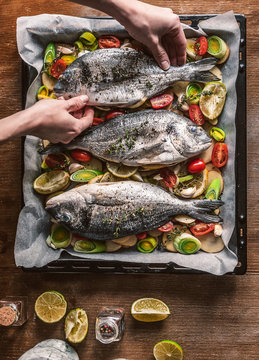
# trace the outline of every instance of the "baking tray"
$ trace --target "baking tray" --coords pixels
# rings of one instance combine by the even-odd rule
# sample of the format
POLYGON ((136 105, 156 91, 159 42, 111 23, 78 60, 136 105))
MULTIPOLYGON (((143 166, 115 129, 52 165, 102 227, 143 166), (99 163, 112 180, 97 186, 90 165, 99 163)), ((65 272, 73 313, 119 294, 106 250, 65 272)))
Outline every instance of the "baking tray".
MULTIPOLYGON (((240 55, 239 70, 236 85, 237 96, 238 100, 236 114, 236 132, 238 135, 238 141, 236 142, 235 163, 236 187, 236 216, 235 227, 231 238, 229 244, 230 249, 236 253, 238 258, 238 263, 232 274, 241 275, 245 274, 247 266, 247 176, 246 115, 246 17, 241 14, 234 14, 239 25, 241 34, 240 43, 240 55)), ((189 273, 204 273, 204 272, 180 266, 172 262, 164 264, 134 263, 123 263, 119 261, 108 261, 88 260, 73 256, 64 251, 59 259, 41 268, 21 268, 27 272, 41 272, 82 273, 86 272, 107 273, 173 273, 178 274, 189 273)), ((35 69, 29 67, 26 63, 22 62, 22 97, 23 109, 25 106, 27 90, 33 79, 37 76, 35 69)), ((186 23, 196 29, 200 21, 208 19, 217 15, 213 14, 206 15, 180 15, 181 21, 186 23)), ((107 17, 98 17, 98 19, 107 19, 107 17)), ((23 141, 22 143, 22 155, 23 153, 23 141)))

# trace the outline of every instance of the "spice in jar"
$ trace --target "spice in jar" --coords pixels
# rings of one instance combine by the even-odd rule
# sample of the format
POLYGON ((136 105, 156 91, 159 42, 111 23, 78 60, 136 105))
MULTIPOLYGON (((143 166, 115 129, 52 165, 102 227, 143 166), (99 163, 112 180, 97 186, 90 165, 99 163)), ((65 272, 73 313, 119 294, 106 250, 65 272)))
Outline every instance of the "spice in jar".
POLYGON ((96 319, 96 339, 105 344, 111 343, 112 342, 121 340, 124 330, 125 322, 124 317, 125 319, 125 313, 124 309, 115 307, 103 307, 98 315, 96 319))
POLYGON ((7 297, 7 298, 0 300, 0 326, 20 326, 24 324, 27 319, 27 298, 25 297, 7 297))

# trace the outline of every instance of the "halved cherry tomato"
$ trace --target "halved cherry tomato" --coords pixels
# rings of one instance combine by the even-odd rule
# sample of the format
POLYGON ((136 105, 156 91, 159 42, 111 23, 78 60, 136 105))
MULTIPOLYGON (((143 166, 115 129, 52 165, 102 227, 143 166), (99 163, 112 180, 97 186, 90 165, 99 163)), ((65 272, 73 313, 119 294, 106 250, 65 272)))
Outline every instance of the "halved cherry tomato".
POLYGON ((159 95, 150 99, 150 102, 152 106, 154 109, 159 109, 168 106, 173 100, 173 96, 169 94, 161 94, 163 95, 159 95))
POLYGON ((205 118, 202 112, 201 111, 199 106, 195 104, 191 104, 189 107, 189 114, 190 118, 195 124, 199 125, 203 125, 205 121, 205 118))
POLYGON ((106 120, 96 117, 95 118, 94 116, 92 125, 95 126, 100 124, 104 122, 106 120))
POLYGON ((109 120, 120 115, 124 114, 126 112, 119 110, 111 110, 113 111, 109 111, 106 115, 105 119, 108 120, 109 120))
POLYGON ((177 182, 177 178, 173 171, 172 171, 168 168, 164 168, 160 170, 160 175, 163 179, 163 183, 164 182, 166 186, 170 188, 175 186, 177 182))
POLYGON ((199 159, 195 159, 190 162, 188 166, 188 171, 191 173, 198 173, 204 170, 205 168, 205 163, 202 159, 198 158, 199 159))
POLYGON ((47 166, 51 169, 63 169, 67 166, 68 162, 64 154, 50 154, 45 158, 45 162, 47 166))
POLYGON ((207 37, 201 36, 203 37, 198 38, 195 43, 194 46, 194 50, 197 55, 201 55, 202 56, 206 54, 208 47, 208 42, 206 38, 207 37))
POLYGON ((120 46, 120 40, 114 36, 106 35, 99 37, 98 44, 100 49, 109 48, 119 48, 120 46))
POLYGON ((79 149, 75 149, 71 151, 70 154, 73 159, 77 161, 86 162, 90 161, 92 157, 89 153, 83 150, 79 149))
POLYGON ((212 157, 211 160, 214 166, 217 167, 223 167, 226 163, 228 159, 228 148, 226 144, 217 142, 214 146, 212 153, 212 157))
POLYGON ((172 230, 174 226, 172 222, 169 222, 165 224, 157 229, 158 230, 162 232, 168 232, 172 230))
POLYGON ((145 239, 147 236, 147 232, 141 232, 143 233, 136 234, 137 239, 140 240, 145 239))
POLYGON ((204 235, 214 230, 215 226, 215 224, 209 223, 203 223, 199 221, 195 221, 196 224, 190 228, 191 232, 195 235, 204 235))
POLYGON ((52 76, 57 79, 58 79, 63 72, 64 72, 67 66, 66 62, 62 59, 59 59, 53 64, 50 71, 51 71, 51 76, 52 76))

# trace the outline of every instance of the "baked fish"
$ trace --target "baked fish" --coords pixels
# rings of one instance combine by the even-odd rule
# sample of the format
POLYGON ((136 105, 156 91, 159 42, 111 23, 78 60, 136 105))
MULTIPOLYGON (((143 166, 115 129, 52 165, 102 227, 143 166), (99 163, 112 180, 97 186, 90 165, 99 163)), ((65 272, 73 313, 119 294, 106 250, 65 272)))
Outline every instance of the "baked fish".
POLYGON ((138 112, 121 115, 98 126, 94 126, 84 134, 77 137, 68 144, 60 144, 50 145, 40 152, 44 153, 57 152, 63 149, 70 149, 77 148, 84 149, 100 159, 132 166, 164 165, 175 164, 186 160, 189 158, 199 154, 208 148, 211 144, 211 139, 203 128, 195 125, 192 121, 182 116, 170 111, 162 110, 147 110, 138 112))
POLYGON ((80 95, 85 94, 89 97, 89 105, 127 107, 137 103, 143 99, 150 98, 159 93, 177 81, 196 81, 205 82, 219 80, 216 76, 209 72, 216 64, 217 59, 213 58, 208 58, 195 62, 186 64, 180 67, 171 67, 166 71, 162 70, 157 64, 153 58, 141 52, 131 49, 103 49, 101 50, 88 53, 80 57, 71 64, 60 77, 54 88, 54 92, 57 97, 63 96, 66 99, 80 95))
POLYGON ((178 214, 185 214, 207 223, 216 223, 220 221, 220 217, 211 212, 223 204, 221 200, 181 200, 160 187, 147 183, 143 183, 132 181, 123 181, 121 182, 101 183, 89 184, 78 187, 54 197, 47 201, 46 205, 46 209, 53 218, 59 223, 63 225, 73 233, 95 240, 105 240, 122 237, 154 229, 170 221, 172 217, 178 214))

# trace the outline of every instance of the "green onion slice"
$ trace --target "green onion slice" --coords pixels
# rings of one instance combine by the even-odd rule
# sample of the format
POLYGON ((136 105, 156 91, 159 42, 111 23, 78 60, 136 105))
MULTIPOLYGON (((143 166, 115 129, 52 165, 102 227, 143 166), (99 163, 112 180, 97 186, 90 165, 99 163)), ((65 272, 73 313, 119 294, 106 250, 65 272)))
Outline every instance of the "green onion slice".
POLYGON ((190 104, 198 104, 199 102, 200 95, 202 91, 200 84, 196 83, 191 83, 187 86, 186 91, 186 96, 190 104))
POLYGON ((91 33, 90 32, 86 32, 82 34, 79 38, 80 41, 86 46, 90 46, 94 44, 97 40, 95 36, 91 33))
POLYGON ((215 140, 219 142, 223 142, 225 139, 225 132, 221 129, 216 127, 212 127, 210 131, 210 136, 215 139, 215 140))
POLYGON ((201 244, 199 240, 193 236, 187 233, 184 233, 179 236, 176 237, 174 241, 174 245, 177 251, 183 254, 193 254, 199 251, 201 246, 201 244))
POLYGON ((70 176, 70 180, 76 182, 81 182, 86 183, 93 178, 99 175, 102 175, 103 173, 97 170, 86 169, 82 169, 75 172, 70 176))
POLYGON ((138 241, 137 246, 137 248, 140 252, 145 253, 151 253, 157 247, 158 243, 157 239, 156 239, 153 237, 148 237, 144 239, 138 241))
POLYGON ((207 52, 211 55, 219 59, 223 58, 225 55, 227 51, 227 46, 226 44, 220 37, 216 36, 212 36, 207 39, 208 41, 208 48, 207 52))
POLYGON ((61 225, 55 224, 52 229, 51 236, 50 234, 51 242, 55 247, 56 248, 65 248, 69 246, 71 242, 71 234, 66 228, 61 225))
POLYGON ((75 242, 74 247, 74 251, 78 252, 87 253, 98 253, 106 251, 106 247, 104 242, 100 241, 96 241, 85 239, 87 240, 79 240, 75 242))
POLYGON ((217 200, 219 198, 221 187, 221 183, 219 178, 215 178, 211 183, 208 188, 205 194, 205 198, 213 200, 217 200))
POLYGON ((52 42, 48 44, 45 51, 44 60, 44 69, 48 71, 49 71, 50 68, 56 56, 56 52, 54 43, 52 42))

